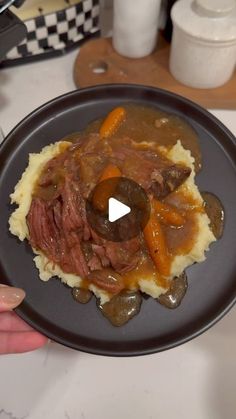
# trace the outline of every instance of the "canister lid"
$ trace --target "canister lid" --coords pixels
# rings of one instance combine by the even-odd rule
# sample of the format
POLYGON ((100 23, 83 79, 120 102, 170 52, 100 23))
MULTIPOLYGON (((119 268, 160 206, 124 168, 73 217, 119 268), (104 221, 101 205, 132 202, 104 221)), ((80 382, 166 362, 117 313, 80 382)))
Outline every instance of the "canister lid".
POLYGON ((236 0, 179 0, 173 5, 171 12, 171 17, 174 24, 188 34, 196 38, 207 41, 218 42, 227 42, 236 40, 236 0))

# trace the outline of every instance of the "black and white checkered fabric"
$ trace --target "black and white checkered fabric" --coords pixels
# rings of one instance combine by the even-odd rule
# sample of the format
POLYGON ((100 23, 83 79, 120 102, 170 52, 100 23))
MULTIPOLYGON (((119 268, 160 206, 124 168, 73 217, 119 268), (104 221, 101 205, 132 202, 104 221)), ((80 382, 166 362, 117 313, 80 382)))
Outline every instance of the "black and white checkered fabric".
POLYGON ((83 0, 77 4, 60 11, 45 15, 39 16, 33 19, 28 20, 24 22, 27 27, 27 38, 9 52, 6 57, 6 60, 15 60, 39 55, 56 51, 64 50, 73 45, 76 44, 99 31, 98 25, 99 17, 99 0, 83 0))

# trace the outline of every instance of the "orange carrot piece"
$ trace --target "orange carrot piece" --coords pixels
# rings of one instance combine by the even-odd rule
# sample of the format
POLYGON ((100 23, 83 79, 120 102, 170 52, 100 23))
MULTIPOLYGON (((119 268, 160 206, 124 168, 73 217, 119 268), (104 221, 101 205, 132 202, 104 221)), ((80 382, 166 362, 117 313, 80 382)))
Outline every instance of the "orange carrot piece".
POLYGON ((107 115, 100 128, 100 134, 101 138, 107 138, 113 135, 124 120, 126 116, 126 110, 122 107, 118 107, 114 109, 107 115))
MULTIPOLYGON (((108 182, 101 187, 98 186, 94 194, 93 199, 93 203, 95 207, 101 211, 105 211, 107 208, 108 200, 112 195, 115 191, 118 181, 118 179, 116 183, 116 181, 110 183, 108 182)), ((120 169, 116 166, 111 164, 109 164, 104 170, 100 178, 99 183, 106 180, 113 178, 117 178, 121 177, 121 173, 120 169)))
POLYGON ((108 164, 108 165, 104 170, 100 178, 99 182, 115 177, 121 177, 121 173, 120 169, 116 166, 112 164, 108 164))
POLYGON ((158 216, 159 216, 164 223, 170 225, 174 226, 178 226, 178 227, 183 225, 185 221, 183 216, 181 215, 177 209, 170 205, 159 201, 155 199, 153 201, 153 207, 158 216))
POLYGON ((151 257, 158 271, 161 275, 165 277, 170 275, 170 261, 171 261, 166 244, 165 237, 162 229, 154 210, 153 211, 153 207, 151 213, 149 220, 144 229, 144 238, 151 257))

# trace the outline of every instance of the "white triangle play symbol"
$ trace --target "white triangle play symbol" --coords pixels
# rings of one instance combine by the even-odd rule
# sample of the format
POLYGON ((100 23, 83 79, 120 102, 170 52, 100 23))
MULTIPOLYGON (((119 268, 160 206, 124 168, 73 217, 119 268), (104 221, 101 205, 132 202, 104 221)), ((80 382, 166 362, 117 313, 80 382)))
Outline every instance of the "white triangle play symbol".
POLYGON ((130 207, 126 205, 114 198, 109 198, 108 205, 108 218, 110 222, 114 222, 131 212, 131 211, 130 207))

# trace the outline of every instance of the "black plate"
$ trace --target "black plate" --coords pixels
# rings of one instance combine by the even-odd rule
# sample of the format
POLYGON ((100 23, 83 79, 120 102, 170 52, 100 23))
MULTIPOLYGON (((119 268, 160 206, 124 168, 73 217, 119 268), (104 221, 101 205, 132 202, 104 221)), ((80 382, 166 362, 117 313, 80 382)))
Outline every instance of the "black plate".
POLYGON ((10 285, 21 287, 26 290, 27 297, 23 304, 17 309, 17 313, 31 325, 52 339, 65 345, 81 350, 93 353, 113 356, 146 354, 171 348, 197 336, 218 321, 234 304, 236 297, 236 224, 235 220, 236 208, 235 190, 236 180, 236 147, 233 135, 213 116, 198 106, 182 97, 165 91, 147 87, 128 85, 107 85, 71 92, 44 105, 25 118, 7 137, 0 149, 0 232, 0 279, 10 285), (203 155, 203 169, 196 179, 201 190, 211 191, 216 194, 224 204, 226 216, 226 223, 223 238, 213 245, 204 263, 196 264, 188 269, 189 289, 180 307, 172 311, 158 304, 152 299, 144 300, 140 314, 123 327, 115 328, 99 312, 93 298, 88 305, 81 305, 73 301, 70 290, 55 279, 45 283, 39 280, 29 245, 20 242, 8 233, 8 220, 12 209, 9 204, 9 196, 26 166, 29 152, 39 152, 42 147, 61 138, 74 131, 83 129, 90 121, 103 116, 112 108, 124 102, 133 102, 138 104, 155 106, 165 111, 176 114, 187 120, 198 133, 203 155))

